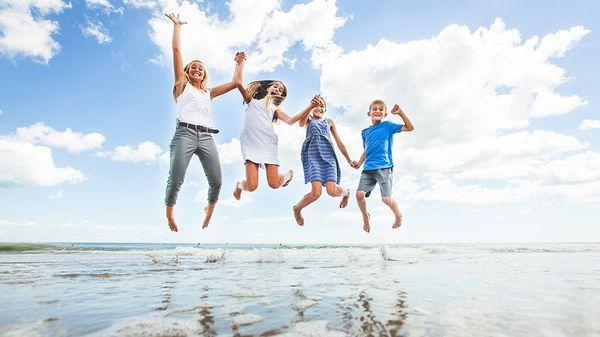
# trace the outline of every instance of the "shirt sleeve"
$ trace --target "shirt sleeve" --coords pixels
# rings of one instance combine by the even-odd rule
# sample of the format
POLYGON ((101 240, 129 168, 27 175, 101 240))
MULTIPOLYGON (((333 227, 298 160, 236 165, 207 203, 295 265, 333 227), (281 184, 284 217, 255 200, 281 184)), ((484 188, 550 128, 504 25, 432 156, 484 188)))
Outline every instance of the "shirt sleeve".
POLYGON ((398 133, 402 131, 402 129, 404 126, 403 124, 399 124, 391 122, 389 122, 388 128, 391 134, 392 133, 398 133))
POLYGON ((365 132, 363 129, 361 132, 361 137, 362 141, 363 149, 365 149, 365 132))

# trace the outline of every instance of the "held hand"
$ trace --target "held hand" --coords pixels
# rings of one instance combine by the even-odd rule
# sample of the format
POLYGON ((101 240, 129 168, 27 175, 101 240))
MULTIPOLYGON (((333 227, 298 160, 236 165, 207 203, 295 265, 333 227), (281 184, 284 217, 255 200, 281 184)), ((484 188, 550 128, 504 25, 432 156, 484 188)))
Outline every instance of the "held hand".
POLYGON ((311 100, 309 106, 310 110, 311 109, 318 107, 320 104, 319 96, 317 95, 315 95, 311 100))
POLYGON ((241 64, 245 62, 246 61, 246 57, 245 52, 236 52, 234 59, 234 60, 237 64, 241 64))
POLYGON ((359 169, 360 168, 360 164, 356 161, 353 160, 351 164, 352 167, 356 169, 359 169))
POLYGON ((400 108, 398 104, 395 104, 391 111, 392 114, 396 114, 399 115, 403 112, 401 108, 400 108))
POLYGON ((165 12, 165 16, 166 16, 176 25, 181 25, 186 24, 188 23, 183 21, 179 18, 179 14, 173 14, 175 13, 166 14, 165 12))

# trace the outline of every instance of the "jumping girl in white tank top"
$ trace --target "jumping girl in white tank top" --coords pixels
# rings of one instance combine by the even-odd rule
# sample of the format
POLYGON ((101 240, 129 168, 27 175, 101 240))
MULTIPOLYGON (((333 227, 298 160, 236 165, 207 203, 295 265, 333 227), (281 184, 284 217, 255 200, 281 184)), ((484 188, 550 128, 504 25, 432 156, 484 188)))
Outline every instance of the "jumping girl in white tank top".
POLYGON ((191 157, 195 154, 199 157, 209 184, 208 199, 208 204, 205 208, 205 215, 203 223, 203 228, 208 226, 216 204, 222 183, 222 177, 219 159, 216 145, 211 135, 219 132, 214 128, 211 116, 211 103, 213 99, 235 88, 241 80, 241 68, 238 63, 245 58, 244 53, 236 53, 235 60, 237 64, 233 80, 222 85, 213 88, 207 89, 208 75, 201 61, 195 60, 189 63, 184 68, 180 48, 180 30, 182 25, 186 23, 179 19, 179 15, 171 14, 165 14, 174 24, 172 41, 175 81, 173 93, 178 108, 177 127, 170 145, 170 168, 165 200, 168 224, 171 231, 177 232, 178 228, 174 219, 174 206, 191 157))

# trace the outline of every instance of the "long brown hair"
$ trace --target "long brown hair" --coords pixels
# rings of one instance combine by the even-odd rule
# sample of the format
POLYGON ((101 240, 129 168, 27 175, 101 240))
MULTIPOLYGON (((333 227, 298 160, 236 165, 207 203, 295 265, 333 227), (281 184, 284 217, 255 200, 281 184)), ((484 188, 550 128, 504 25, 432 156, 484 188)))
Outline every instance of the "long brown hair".
MULTIPOLYGON (((201 63, 203 66, 204 71, 204 75, 201 81, 200 82, 200 87, 202 90, 206 90, 208 82, 208 77, 209 79, 208 73, 205 67, 203 62, 199 60, 192 60, 183 69, 185 74, 186 84, 191 82, 189 76, 189 70, 192 64, 196 62, 201 63)), ((175 83, 173 87, 173 96, 175 100, 177 99, 176 94, 176 87, 177 83, 175 83)))
MULTIPOLYGON (((283 103, 287 96, 287 88, 283 82, 278 80, 260 80, 249 83, 246 90, 251 97, 258 100, 262 99, 266 97, 265 102, 265 108, 268 112, 269 107, 273 105, 278 106, 283 103), (283 87, 283 91, 281 95, 268 95, 268 88, 275 82, 279 82, 283 87)), ((277 121, 277 115, 274 113, 272 121, 275 122, 277 121)))

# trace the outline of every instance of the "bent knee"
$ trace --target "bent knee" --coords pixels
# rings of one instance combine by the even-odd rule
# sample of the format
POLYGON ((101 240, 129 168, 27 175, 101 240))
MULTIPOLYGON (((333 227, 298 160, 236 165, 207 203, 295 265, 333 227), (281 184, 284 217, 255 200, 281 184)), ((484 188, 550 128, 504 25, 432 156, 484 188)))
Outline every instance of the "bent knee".
POLYGON ((268 181, 268 186, 273 189, 278 189, 280 186, 280 181, 268 181))
POLYGON ((384 204, 388 205, 393 203, 393 201, 391 197, 389 196, 383 196, 381 199, 384 204))
POLYGON ((360 190, 356 192, 356 198, 359 200, 364 200, 365 198, 366 192, 364 191, 360 191, 360 190))
POLYGON ((336 197, 337 195, 337 188, 327 188, 326 191, 329 196, 336 197))
POLYGON ((258 183, 256 182, 246 182, 246 189, 251 192, 256 190, 258 186, 258 183))
POLYGON ((322 194, 321 190, 314 190, 310 192, 310 196, 315 199, 318 199, 321 195, 322 194))

